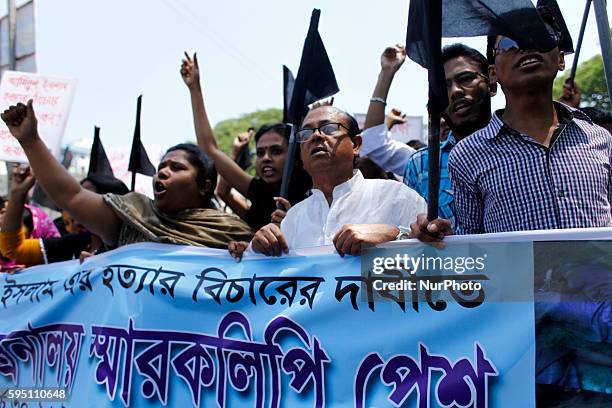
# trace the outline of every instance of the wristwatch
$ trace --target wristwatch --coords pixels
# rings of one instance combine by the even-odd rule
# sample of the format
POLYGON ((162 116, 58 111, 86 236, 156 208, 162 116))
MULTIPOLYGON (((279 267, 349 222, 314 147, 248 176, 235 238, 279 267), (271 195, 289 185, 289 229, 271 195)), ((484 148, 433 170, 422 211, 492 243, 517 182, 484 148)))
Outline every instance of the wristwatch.
POLYGON ((397 226, 397 227, 399 231, 395 239, 398 240, 402 240, 411 238, 410 237, 411 232, 410 228, 405 227, 400 225, 397 226))

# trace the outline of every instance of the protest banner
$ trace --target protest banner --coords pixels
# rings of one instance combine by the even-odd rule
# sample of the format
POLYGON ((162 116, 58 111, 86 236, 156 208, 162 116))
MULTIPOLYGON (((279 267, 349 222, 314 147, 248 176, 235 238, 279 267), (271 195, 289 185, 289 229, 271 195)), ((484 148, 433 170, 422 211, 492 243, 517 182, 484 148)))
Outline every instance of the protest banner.
MULTIPOLYGON (((25 104, 31 98, 38 121, 38 132, 55 157, 59 157, 60 146, 73 100, 76 84, 76 79, 57 78, 28 73, 12 71, 6 71, 3 75, 0 84, 0 102, 3 110, 20 102, 25 104)), ((0 160, 12 162, 27 162, 27 158, 19 144, 11 135, 4 122, 0 122, 0 160)))
POLYGON ((31 268, 21 273, 1 277, 0 289, 0 389, 11 392, 19 407, 142 407, 162 405, 176 407, 450 407, 531 407, 535 405, 536 355, 533 291, 534 267, 547 270, 556 266, 533 261, 539 241, 556 241, 546 249, 595 245, 586 251, 593 257, 604 240, 608 261, 612 230, 488 236, 490 241, 460 237, 450 239, 444 251, 410 241, 370 249, 363 257, 340 257, 327 247, 298 251, 278 259, 251 255, 238 264, 223 251, 157 244, 135 244, 91 258, 81 265, 74 261, 31 268), (392 282, 393 275, 377 269, 381 265, 389 272, 408 272, 401 278, 420 283, 452 282, 445 290, 421 287, 416 291, 382 290, 377 285, 392 282), (389 262, 374 259, 410 259, 410 266, 389 271, 389 262), (479 288, 462 288, 466 283, 483 285, 479 288))

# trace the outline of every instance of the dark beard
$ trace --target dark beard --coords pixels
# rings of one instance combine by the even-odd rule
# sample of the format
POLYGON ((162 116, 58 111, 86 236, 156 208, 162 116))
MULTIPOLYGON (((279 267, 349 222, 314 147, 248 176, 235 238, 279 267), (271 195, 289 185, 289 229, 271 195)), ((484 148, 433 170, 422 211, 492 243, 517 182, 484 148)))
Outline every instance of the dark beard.
POLYGON ((479 116, 472 121, 465 122, 460 124, 455 124, 447 114, 443 115, 456 140, 458 141, 485 127, 489 123, 491 116, 491 96, 487 94, 483 99, 480 105, 481 110, 479 116))

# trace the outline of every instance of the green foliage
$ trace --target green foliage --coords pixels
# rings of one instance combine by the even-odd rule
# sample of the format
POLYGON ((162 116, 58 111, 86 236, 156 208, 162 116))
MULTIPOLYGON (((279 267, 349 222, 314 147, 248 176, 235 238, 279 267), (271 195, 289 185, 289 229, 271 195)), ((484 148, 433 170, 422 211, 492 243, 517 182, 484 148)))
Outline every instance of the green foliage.
MULTIPOLYGON (((607 110, 611 109, 610 99, 607 90, 603 64, 602 56, 598 55, 578 65, 575 80, 582 93, 581 100, 581 106, 592 106, 607 110)), ((569 76, 569 71, 564 75, 557 78, 554 83, 553 90, 553 94, 557 98, 560 96, 562 87, 565 81, 569 76)))
POLYGON ((215 135, 218 143, 221 149, 228 154, 230 154, 233 140, 239 133, 247 131, 249 127, 253 127, 256 130, 265 123, 276 123, 282 121, 282 109, 271 108, 271 109, 257 111, 242 115, 236 119, 230 119, 219 122, 214 128, 215 135))

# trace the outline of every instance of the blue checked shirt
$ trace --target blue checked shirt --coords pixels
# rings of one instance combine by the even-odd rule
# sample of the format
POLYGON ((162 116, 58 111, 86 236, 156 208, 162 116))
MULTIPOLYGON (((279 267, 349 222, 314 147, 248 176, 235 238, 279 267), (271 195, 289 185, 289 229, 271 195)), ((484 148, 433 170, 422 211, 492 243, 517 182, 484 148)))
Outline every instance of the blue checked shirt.
MULTIPOLYGON (((457 144, 451 131, 446 140, 440 144, 440 174, 439 197, 439 217, 448 219, 453 227, 455 224, 455 216, 453 190, 449 176, 447 164, 451 149, 457 144)), ((404 183, 419 193, 426 201, 428 197, 428 153, 427 146, 416 151, 410 158, 405 167, 403 178, 404 183)))
POLYGON ((500 119, 501 111, 495 112, 488 126, 476 132, 456 145, 449 157, 448 168, 454 191, 456 224, 455 233, 460 234, 470 234, 532 230, 612 226, 611 207, 612 193, 611 178, 612 135, 592 122, 584 113, 555 102, 560 124, 552 138, 548 149, 527 135, 522 134, 504 124, 500 119))

